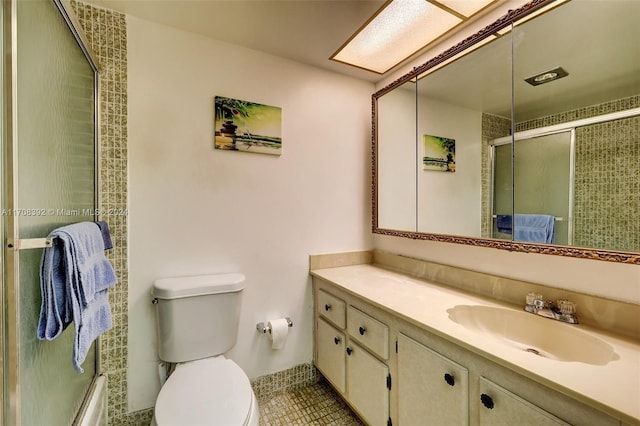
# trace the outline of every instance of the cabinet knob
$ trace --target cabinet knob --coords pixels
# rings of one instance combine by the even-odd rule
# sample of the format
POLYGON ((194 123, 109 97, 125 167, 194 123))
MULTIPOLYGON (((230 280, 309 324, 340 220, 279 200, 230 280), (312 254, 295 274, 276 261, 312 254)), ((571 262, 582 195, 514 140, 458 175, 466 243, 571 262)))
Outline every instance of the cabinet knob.
POLYGON ((351 355, 353 351, 352 348, 348 347, 346 349, 347 355, 351 356, 349 355, 351 355))
POLYGON ((337 346, 340 342, 342 340, 338 337, 334 337, 334 342, 337 346))
POLYGON ((491 396, 488 395, 483 393, 482 395, 481 393, 480 399, 482 403, 485 407, 489 409, 493 409, 494 407, 494 402, 491 396))
POLYGON ((362 326, 361 327, 360 325, 359 330, 360 335, 364 335, 366 330, 367 329, 362 326))
POLYGON ((324 311, 329 311, 331 309, 331 305, 329 304, 325 304, 324 309, 326 310, 324 311))
POLYGON ((455 380, 454 376, 448 373, 445 373, 444 375, 444 379, 447 384, 451 386, 454 386, 455 384, 455 380))

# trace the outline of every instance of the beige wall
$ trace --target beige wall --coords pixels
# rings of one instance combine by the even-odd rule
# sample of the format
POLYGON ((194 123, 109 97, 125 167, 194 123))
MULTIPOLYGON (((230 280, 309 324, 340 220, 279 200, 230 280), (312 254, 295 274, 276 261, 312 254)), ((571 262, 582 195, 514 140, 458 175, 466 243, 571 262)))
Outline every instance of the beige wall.
POLYGON ((239 271, 246 275, 238 340, 234 349, 227 354, 252 378, 309 362, 312 357, 311 297, 308 272, 308 253, 370 248, 370 103, 372 84, 127 16, 129 100, 129 159, 130 223, 128 379, 130 411, 153 406, 158 391, 155 319, 149 293, 155 278, 239 271), (282 107, 282 156, 213 150, 213 100, 218 95, 282 107), (255 323, 289 315, 294 323, 283 350, 273 351, 266 336, 256 333, 255 323))

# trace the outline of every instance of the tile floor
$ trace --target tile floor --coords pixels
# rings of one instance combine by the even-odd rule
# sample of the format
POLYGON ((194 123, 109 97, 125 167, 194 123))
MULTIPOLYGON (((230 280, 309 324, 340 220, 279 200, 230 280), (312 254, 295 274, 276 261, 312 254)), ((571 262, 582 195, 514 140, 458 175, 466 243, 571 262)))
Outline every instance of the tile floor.
POLYGON ((364 425, 324 379, 320 379, 317 383, 304 387, 279 394, 267 399, 259 400, 260 417, 260 426, 284 426, 305 425, 322 426, 326 425, 337 426, 360 426, 364 425))

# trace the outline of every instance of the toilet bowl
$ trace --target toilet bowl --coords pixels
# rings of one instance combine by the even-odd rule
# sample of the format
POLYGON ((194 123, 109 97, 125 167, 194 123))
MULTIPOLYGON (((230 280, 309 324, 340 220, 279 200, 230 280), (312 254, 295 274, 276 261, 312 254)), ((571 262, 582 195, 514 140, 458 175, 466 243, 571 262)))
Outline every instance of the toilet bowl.
POLYGON ((157 398, 154 415, 154 419, 156 426, 188 426, 192 425, 247 426, 257 426, 259 422, 258 404, 247 376, 238 365, 223 356, 218 356, 179 364, 163 386, 157 398))

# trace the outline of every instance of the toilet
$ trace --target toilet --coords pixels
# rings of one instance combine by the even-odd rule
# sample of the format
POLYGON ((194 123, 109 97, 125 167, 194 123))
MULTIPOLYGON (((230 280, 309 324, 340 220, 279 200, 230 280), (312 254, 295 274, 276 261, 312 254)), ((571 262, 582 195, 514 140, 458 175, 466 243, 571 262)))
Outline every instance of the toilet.
POLYGON ((162 361, 176 364, 175 369, 163 385, 157 398, 152 425, 163 426, 215 425, 226 426, 257 426, 259 418, 258 404, 247 376, 239 366, 229 359, 225 358, 223 354, 235 345, 239 321, 241 294, 244 287, 244 276, 239 273, 171 278, 155 280, 152 291, 153 301, 156 307, 159 357, 162 361))

